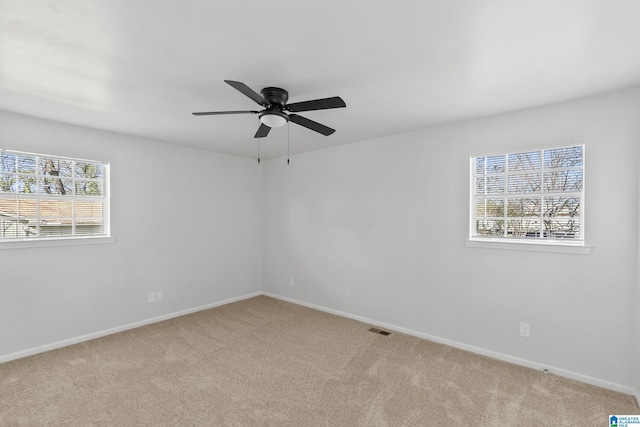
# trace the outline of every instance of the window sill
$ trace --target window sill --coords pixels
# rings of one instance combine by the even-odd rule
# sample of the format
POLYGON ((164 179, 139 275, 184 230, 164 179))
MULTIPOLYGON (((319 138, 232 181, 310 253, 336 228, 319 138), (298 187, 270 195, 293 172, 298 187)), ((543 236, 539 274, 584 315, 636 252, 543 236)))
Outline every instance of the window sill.
POLYGON ((567 244, 543 242, 533 242, 513 241, 497 240, 465 239, 465 247, 511 250, 531 251, 542 252, 563 253, 587 255, 592 255, 593 247, 586 245, 567 244))
POLYGON ((85 245, 104 244, 114 243, 114 236, 88 236, 86 237, 51 238, 41 238, 26 240, 22 240, 0 241, 0 250, 5 249, 14 249, 31 248, 48 247, 71 246, 85 245))

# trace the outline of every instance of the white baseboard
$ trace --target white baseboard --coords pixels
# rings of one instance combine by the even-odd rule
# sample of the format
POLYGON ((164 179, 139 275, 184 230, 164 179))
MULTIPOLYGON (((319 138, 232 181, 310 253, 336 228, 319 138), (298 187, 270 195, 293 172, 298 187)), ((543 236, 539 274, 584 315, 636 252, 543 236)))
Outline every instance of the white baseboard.
POLYGON ((87 341, 154 323, 247 299, 263 295, 343 317, 348 318, 372 325, 425 339, 496 359, 538 370, 547 369, 550 373, 585 383, 608 389, 634 396, 640 407, 640 391, 632 388, 574 372, 548 366, 532 361, 447 339, 356 315, 267 292, 258 291, 253 293, 183 310, 95 332, 0 356, 0 363, 6 362, 87 341))
POLYGON ((640 406, 640 392, 630 387, 610 382, 571 371, 546 365, 536 362, 497 352, 483 348, 458 342, 444 338, 409 329, 340 311, 294 299, 267 292, 263 292, 264 295, 281 300, 303 306, 355 320, 375 326, 407 334, 474 353, 522 366, 541 371, 547 370, 549 373, 575 380, 581 382, 612 390, 636 397, 640 406))
POLYGON ((216 302, 183 310, 139 321, 99 331, 84 335, 63 340, 32 348, 0 356, 0 363, 6 362, 48 351, 53 350, 94 339, 158 322, 212 308, 243 300, 264 294, 261 291, 216 302))

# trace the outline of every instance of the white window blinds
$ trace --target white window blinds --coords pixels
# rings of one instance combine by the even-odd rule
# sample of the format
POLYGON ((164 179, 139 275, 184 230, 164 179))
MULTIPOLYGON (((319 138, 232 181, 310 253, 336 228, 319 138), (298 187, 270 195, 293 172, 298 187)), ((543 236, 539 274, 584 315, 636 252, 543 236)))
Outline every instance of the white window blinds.
POLYGON ((579 244, 584 244, 584 145, 471 158, 472 177, 471 212, 471 239, 499 239, 573 242, 579 244))
POLYGON ((0 241, 40 238, 51 238, 89 236, 105 236, 109 234, 108 213, 108 179, 109 165, 105 162, 67 158, 12 151, 0 150, 0 241))

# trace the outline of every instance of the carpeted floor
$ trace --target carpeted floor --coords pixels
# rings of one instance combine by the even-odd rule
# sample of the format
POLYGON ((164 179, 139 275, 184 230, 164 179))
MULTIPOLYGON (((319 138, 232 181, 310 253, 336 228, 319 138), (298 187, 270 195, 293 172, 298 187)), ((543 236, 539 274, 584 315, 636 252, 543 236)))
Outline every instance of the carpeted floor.
POLYGON ((367 331, 369 325, 262 296, 201 312, 0 365, 0 425, 5 426, 381 426, 607 426, 609 414, 640 414, 633 397, 473 354, 395 332, 387 337, 367 331))

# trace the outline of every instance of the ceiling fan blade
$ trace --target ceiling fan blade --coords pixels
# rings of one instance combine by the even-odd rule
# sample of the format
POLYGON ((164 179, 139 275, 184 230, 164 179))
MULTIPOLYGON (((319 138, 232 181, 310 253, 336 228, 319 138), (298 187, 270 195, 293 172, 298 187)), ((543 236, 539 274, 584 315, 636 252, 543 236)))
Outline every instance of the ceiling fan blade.
POLYGON ((257 114, 260 112, 256 111, 221 111, 217 112, 197 112, 191 113, 196 116, 213 115, 217 115, 238 114, 257 114))
POLYGON ((266 137, 269 133, 271 129, 272 128, 262 123, 261 124, 256 133, 254 137, 255 138, 261 138, 266 137))
POLYGON ((228 84, 248 97, 258 104, 266 107, 271 106, 264 98, 249 87, 245 84, 241 82, 234 81, 228 80, 223 80, 228 84))
POLYGON ((322 134, 326 136, 333 134, 335 130, 319 123, 301 116, 292 113, 289 117, 290 121, 314 131, 322 134))
POLYGON ((327 98, 313 100, 287 104, 286 109, 292 112, 299 112, 317 110, 339 108, 347 107, 345 103, 340 97, 331 97, 327 98))

